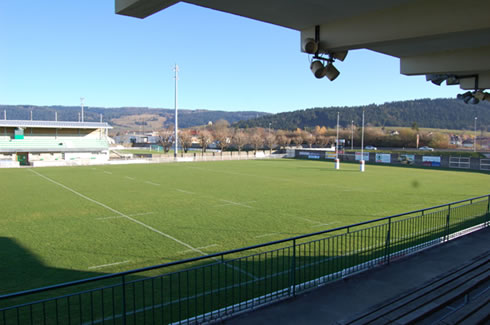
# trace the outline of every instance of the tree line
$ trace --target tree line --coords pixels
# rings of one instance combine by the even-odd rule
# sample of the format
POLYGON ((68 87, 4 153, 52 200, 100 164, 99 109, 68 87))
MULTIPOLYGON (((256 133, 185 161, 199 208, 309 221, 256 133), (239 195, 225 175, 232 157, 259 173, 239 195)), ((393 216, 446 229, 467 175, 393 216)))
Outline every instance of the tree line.
POLYGON ((311 130, 317 125, 323 125, 327 127, 335 127, 337 120, 337 112, 340 112, 340 125, 345 128, 352 124, 361 125, 362 110, 365 110, 365 122, 366 126, 388 127, 392 126, 401 127, 411 127, 414 122, 420 127, 427 128, 468 130, 472 130, 474 126, 474 117, 478 117, 478 124, 486 130, 490 129, 490 102, 484 101, 477 105, 468 105, 457 99, 421 99, 391 102, 378 105, 374 104, 363 106, 339 107, 320 107, 268 115, 253 119, 240 121, 233 124, 234 127, 245 128, 253 128, 257 127, 268 128, 270 124, 276 129, 294 130, 298 128, 311 130))
MULTIPOLYGON (((233 127, 225 120, 220 120, 215 123, 204 127, 178 130, 179 144, 186 153, 192 146, 196 138, 203 153, 212 142, 222 151, 229 150, 236 150, 240 152, 244 150, 267 150, 284 149, 289 146, 304 147, 331 147, 336 145, 337 129, 318 125, 310 130, 305 130, 298 128, 294 130, 280 130, 258 127, 243 129, 233 127)), ((451 147, 448 133, 429 131, 421 131, 415 123, 411 128, 401 128, 397 131, 376 127, 366 127, 364 131, 364 145, 372 145, 382 147, 414 148, 417 144, 417 137, 419 146, 429 146, 441 149, 451 147)), ((344 146, 361 147, 362 128, 352 124, 339 130, 339 139, 345 140, 344 146)), ((159 131, 160 143, 166 153, 172 148, 174 141, 174 130, 172 126, 159 131)), ((474 135, 469 133, 465 137, 471 137, 474 135)))

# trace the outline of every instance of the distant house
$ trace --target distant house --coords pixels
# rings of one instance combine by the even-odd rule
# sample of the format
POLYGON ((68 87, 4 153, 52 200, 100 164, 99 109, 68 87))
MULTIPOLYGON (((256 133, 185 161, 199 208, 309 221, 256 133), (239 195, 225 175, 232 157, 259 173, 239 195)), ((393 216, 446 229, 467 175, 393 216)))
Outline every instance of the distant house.
POLYGON ((474 140, 471 138, 469 138, 467 139, 462 142, 462 146, 466 148, 470 148, 474 147, 474 140))
POLYGON ((392 130, 390 133, 391 136, 395 136, 399 135, 399 132, 396 130, 392 130))
POLYGON ((451 135, 450 138, 450 144, 453 145, 461 146, 462 144, 462 138, 458 135, 451 135))
POLYGON ((479 137, 477 140, 477 144, 483 149, 490 149, 490 137, 479 137))

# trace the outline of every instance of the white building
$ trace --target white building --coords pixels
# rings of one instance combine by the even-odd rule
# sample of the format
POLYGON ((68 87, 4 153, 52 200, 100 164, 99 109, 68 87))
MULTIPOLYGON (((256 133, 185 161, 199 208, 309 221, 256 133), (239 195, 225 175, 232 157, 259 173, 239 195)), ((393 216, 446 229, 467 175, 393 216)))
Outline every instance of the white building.
POLYGON ((108 129, 113 128, 106 123, 82 122, 48 121, 0 120, 0 166, 9 166, 13 167, 21 165, 42 166, 69 165, 80 165, 109 160, 109 144, 108 129))

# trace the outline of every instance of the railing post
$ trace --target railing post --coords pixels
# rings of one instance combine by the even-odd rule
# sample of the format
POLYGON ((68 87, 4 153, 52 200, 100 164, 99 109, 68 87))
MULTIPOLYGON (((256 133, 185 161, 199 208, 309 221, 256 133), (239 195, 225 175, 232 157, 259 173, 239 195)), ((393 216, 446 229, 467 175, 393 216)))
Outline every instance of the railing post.
MULTIPOLYGON (((123 325, 126 325, 126 286, 125 275, 123 275, 122 278, 122 306, 123 316, 122 321, 123 325)), ((112 316, 115 317, 115 315, 112 316)))
POLYGON ((291 279, 292 277, 293 296, 297 295, 296 294, 296 288, 295 290, 296 282, 295 272, 296 266, 296 239, 293 239, 293 253, 292 268, 291 272, 292 274, 291 279))
POLYGON ((390 262, 390 243, 391 225, 391 218, 389 218, 388 221, 388 229, 386 237, 385 246, 385 262, 389 264, 390 262))
POLYGON ((490 224, 490 195, 488 195, 487 198, 488 199, 487 202, 487 226, 486 224, 487 228, 490 224))
POLYGON ((446 241, 450 240, 449 239, 450 225, 451 204, 450 203, 448 206, 448 211, 446 221, 446 241))

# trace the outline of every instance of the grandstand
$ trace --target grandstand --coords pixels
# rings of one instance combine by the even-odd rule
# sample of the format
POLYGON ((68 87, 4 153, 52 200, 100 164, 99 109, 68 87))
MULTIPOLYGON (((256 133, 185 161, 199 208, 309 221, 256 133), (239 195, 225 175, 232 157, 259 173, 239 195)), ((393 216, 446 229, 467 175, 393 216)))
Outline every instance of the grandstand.
POLYGON ((0 120, 0 167, 16 167, 24 165, 41 166, 86 165, 95 162, 100 163, 109 159, 109 144, 108 129, 113 128, 106 123, 82 122, 50 121, 0 120))

